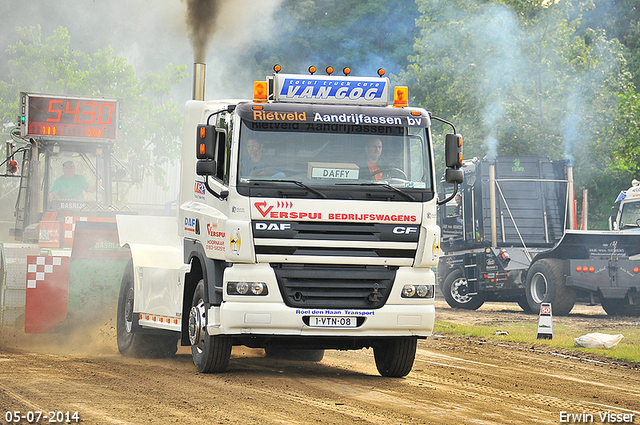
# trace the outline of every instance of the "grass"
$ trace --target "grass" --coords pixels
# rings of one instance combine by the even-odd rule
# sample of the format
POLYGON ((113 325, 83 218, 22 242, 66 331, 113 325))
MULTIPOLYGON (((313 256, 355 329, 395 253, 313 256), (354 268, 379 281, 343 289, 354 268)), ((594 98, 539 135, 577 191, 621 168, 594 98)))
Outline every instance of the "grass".
POLYGON ((640 363, 640 328, 634 327, 601 328, 594 331, 612 335, 621 334, 625 336, 620 343, 611 349, 591 349, 574 347, 574 339, 587 333, 582 326, 559 323, 553 323, 553 339, 536 339, 537 331, 537 323, 523 323, 497 322, 490 325, 466 325, 443 321, 436 321, 434 332, 444 334, 452 334, 497 340, 533 343, 540 345, 545 345, 584 352, 594 353, 616 359, 620 359, 640 363), (495 331, 506 331, 509 335, 495 335, 495 331))

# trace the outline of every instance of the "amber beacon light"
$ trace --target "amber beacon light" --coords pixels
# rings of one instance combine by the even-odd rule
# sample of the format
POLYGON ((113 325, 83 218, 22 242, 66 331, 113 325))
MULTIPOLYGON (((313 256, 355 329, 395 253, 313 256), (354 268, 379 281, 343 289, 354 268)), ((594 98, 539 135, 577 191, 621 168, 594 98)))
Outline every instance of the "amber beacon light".
POLYGON ((254 81, 254 96, 253 101, 256 103, 266 103, 268 99, 268 87, 266 81, 254 81))
POLYGON ((399 108, 408 106, 408 87, 404 86, 394 87, 394 101, 393 106, 399 108))

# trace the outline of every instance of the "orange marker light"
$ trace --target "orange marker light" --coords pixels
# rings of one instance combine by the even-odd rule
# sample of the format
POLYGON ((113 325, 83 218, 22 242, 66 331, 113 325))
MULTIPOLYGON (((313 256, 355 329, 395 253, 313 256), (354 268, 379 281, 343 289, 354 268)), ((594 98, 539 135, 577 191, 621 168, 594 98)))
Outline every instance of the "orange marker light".
POLYGON ((633 272, 635 273, 639 273, 640 271, 640 269, 638 267, 634 267, 633 272))
POLYGON ((382 68, 380 68, 377 70, 377 74, 381 77, 384 76, 386 71, 382 68))
POLYGON ((277 65, 274 65, 273 69, 276 73, 280 72, 282 68, 281 67, 279 64, 275 64, 277 65))
POLYGON ((577 272, 582 272, 582 268, 581 266, 577 266, 576 269, 577 272))
POLYGON ((254 96, 253 101, 256 103, 266 103, 267 101, 267 94, 268 90, 267 83, 266 81, 255 81, 254 84, 254 96))
POLYGON ((330 66, 329 65, 326 69, 326 71, 327 75, 331 75, 334 71, 334 68, 330 66))
POLYGON ((351 69, 349 67, 345 67, 344 69, 343 67, 343 72, 345 76, 347 76, 351 73, 351 69))
POLYGON ((206 127, 202 126, 204 127, 200 127, 200 138, 203 139, 206 137, 206 127))
POLYGON ((401 87, 395 87, 394 90, 394 102, 393 106, 399 108, 400 108, 408 106, 408 87, 404 86, 399 86, 401 87))
POLYGON ((309 66, 308 71, 311 75, 315 74, 316 71, 317 73, 317 68, 314 66, 309 66))
POLYGON ((206 145, 204 143, 200 143, 202 144, 199 144, 199 151, 201 155, 205 155, 206 153, 206 145))

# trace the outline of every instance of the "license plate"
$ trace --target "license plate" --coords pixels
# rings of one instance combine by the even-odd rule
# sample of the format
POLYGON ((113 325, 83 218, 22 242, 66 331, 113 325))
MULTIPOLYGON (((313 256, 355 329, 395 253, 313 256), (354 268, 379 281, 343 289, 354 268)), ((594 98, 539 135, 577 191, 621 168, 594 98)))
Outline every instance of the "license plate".
POLYGON ((351 328, 357 326, 357 317, 349 317, 327 316, 310 316, 310 320, 309 323, 310 327, 336 327, 341 328, 346 327, 351 328))

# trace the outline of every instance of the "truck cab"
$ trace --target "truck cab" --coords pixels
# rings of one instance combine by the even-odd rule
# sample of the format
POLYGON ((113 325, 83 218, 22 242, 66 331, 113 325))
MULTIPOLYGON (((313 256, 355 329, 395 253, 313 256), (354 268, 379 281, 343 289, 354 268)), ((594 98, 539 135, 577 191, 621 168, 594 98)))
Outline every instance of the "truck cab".
POLYGON ((640 229, 640 182, 635 179, 632 182, 632 186, 627 190, 620 193, 612 209, 612 213, 609 219, 609 226, 610 230, 619 230, 640 229))
POLYGON ((181 178, 182 190, 176 226, 177 237, 172 247, 149 241, 144 249, 137 238, 120 235, 132 248, 131 281, 123 282, 119 310, 119 349, 125 354, 136 354, 154 329, 178 332, 182 345, 190 345, 194 361, 200 373, 225 371, 233 344, 265 349, 267 353, 298 351, 320 353, 325 349, 359 349, 372 346, 379 372, 386 376, 404 376, 412 369, 417 339, 429 336, 433 330, 435 277, 431 267, 437 266, 440 232, 435 220, 437 198, 429 114, 423 109, 406 106, 406 89, 395 92, 393 106, 389 105, 390 87, 388 78, 283 74, 277 72, 264 82, 256 82, 253 100, 191 101, 186 103, 181 178), (173 264, 148 261, 152 244, 173 264))

